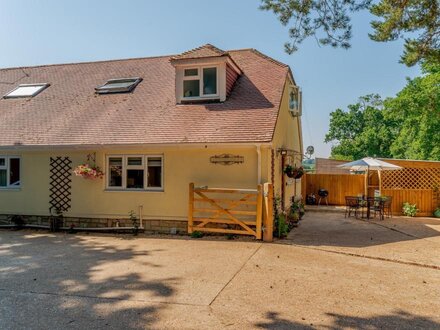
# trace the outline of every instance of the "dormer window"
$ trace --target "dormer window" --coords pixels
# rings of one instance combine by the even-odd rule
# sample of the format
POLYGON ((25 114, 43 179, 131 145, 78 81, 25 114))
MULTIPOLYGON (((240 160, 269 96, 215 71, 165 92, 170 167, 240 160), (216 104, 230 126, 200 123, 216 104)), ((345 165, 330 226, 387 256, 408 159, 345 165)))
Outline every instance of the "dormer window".
POLYGON ((97 94, 123 93, 127 93, 132 91, 142 80, 142 78, 136 77, 134 78, 127 78, 111 79, 107 81, 104 85, 96 87, 95 89, 97 94))
POLYGON ((183 99, 190 99, 204 97, 214 97, 219 95, 217 87, 218 83, 217 82, 218 76, 217 71, 217 67, 197 67, 193 68, 188 68, 184 69, 183 82, 183 99))
POLYGON ((17 98, 34 97, 45 89, 50 86, 48 83, 38 83, 36 84, 21 84, 11 91, 5 95, 4 94, 4 98, 17 98))

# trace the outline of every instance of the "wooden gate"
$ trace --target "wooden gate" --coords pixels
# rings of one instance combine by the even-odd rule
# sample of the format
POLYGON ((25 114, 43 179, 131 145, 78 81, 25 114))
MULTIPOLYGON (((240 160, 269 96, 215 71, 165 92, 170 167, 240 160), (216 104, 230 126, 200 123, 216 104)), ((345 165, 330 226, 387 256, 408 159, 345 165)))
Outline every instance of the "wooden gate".
POLYGON ((206 232, 249 235, 255 236, 258 240, 262 238, 263 193, 261 184, 257 189, 233 189, 213 188, 201 187, 197 188, 190 182, 189 189, 188 234, 195 231, 206 232))

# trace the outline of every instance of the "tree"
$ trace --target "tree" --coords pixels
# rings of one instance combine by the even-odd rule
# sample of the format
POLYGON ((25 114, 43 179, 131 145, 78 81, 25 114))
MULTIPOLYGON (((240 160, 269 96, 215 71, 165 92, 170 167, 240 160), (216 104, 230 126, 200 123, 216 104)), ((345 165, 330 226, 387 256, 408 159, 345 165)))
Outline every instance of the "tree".
POLYGON ((261 0, 260 9, 273 12, 284 26, 289 26, 289 33, 290 41, 285 43, 285 51, 291 55, 305 39, 313 36, 322 45, 329 45, 336 47, 349 48, 352 35, 352 28, 350 14, 361 10, 370 9, 370 12, 382 20, 376 20, 371 23, 375 33, 370 34, 371 40, 380 41, 390 41, 395 40, 406 35, 410 36, 405 41, 405 48, 401 61, 410 67, 424 59, 440 62, 440 0, 381 0, 376 4, 371 5, 372 0, 261 0))
POLYGON ((348 111, 337 109, 330 114, 330 126, 324 142, 334 142, 331 153, 331 158, 351 160, 370 156, 374 157, 434 160, 440 160, 440 63, 423 62, 422 66, 423 76, 408 80, 407 85, 393 98, 389 98, 384 101, 377 95, 368 95, 360 98, 357 103, 348 106, 348 111))
POLYGON ((338 109, 330 114, 330 126, 329 131, 325 137, 325 142, 337 142, 332 148, 331 157, 337 159, 353 160, 368 156, 375 157, 390 157, 390 146, 392 142, 393 133, 392 131, 393 123, 385 119, 383 111, 383 102, 379 95, 368 95, 360 98, 357 103, 348 106, 348 111, 338 109))

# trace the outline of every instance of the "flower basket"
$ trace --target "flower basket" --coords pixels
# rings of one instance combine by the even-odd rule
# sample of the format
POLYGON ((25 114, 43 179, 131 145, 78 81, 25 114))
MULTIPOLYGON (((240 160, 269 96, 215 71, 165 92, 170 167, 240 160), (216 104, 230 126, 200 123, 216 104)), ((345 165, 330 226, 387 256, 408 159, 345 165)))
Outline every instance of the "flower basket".
POLYGON ((304 173, 304 168, 302 167, 298 167, 290 165, 286 165, 286 166, 284 169, 284 173, 290 178, 298 179, 302 177, 304 173))
POLYGON ((73 172, 76 176, 80 176, 86 179, 91 179, 91 180, 103 178, 104 174, 104 172, 97 166, 91 166, 88 164, 81 164, 76 167, 73 172))

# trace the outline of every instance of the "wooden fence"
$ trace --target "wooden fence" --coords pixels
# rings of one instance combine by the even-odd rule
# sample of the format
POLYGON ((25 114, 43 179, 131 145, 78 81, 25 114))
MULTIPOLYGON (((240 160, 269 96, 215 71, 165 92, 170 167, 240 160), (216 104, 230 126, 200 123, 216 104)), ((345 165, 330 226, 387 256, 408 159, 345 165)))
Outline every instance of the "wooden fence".
POLYGON ((322 188, 328 190, 329 194, 327 198, 329 205, 345 205, 345 196, 356 196, 359 194, 363 194, 365 185, 365 175, 338 174, 307 174, 302 177, 302 197, 314 193, 318 199, 318 190, 322 188))
MULTIPOLYGON (((440 183, 440 164, 436 163, 426 165, 427 162, 416 162, 392 161, 401 166, 413 166, 411 167, 405 167, 401 170, 393 171, 382 171, 381 180, 378 179, 377 171, 373 171, 370 175, 368 182, 370 196, 374 195, 374 190, 380 190, 381 196, 392 196, 392 212, 397 215, 401 214, 403 203, 408 202, 416 205, 419 210, 418 216, 431 216, 433 212, 440 202, 438 194, 436 190, 440 183)), ((307 174, 303 176, 302 185, 302 195, 306 196, 312 193, 316 195, 319 189, 323 188, 329 191, 328 201, 330 205, 345 205, 345 196, 356 196, 365 192, 365 175, 335 174, 307 174)))
POLYGON ((194 231, 229 234, 250 235, 256 237, 256 239, 262 239, 264 229, 264 241, 272 241, 273 223, 273 188, 272 184, 258 185, 257 189, 232 189, 199 187, 195 187, 193 182, 189 184, 189 192, 188 225, 188 233, 193 233, 194 231))

